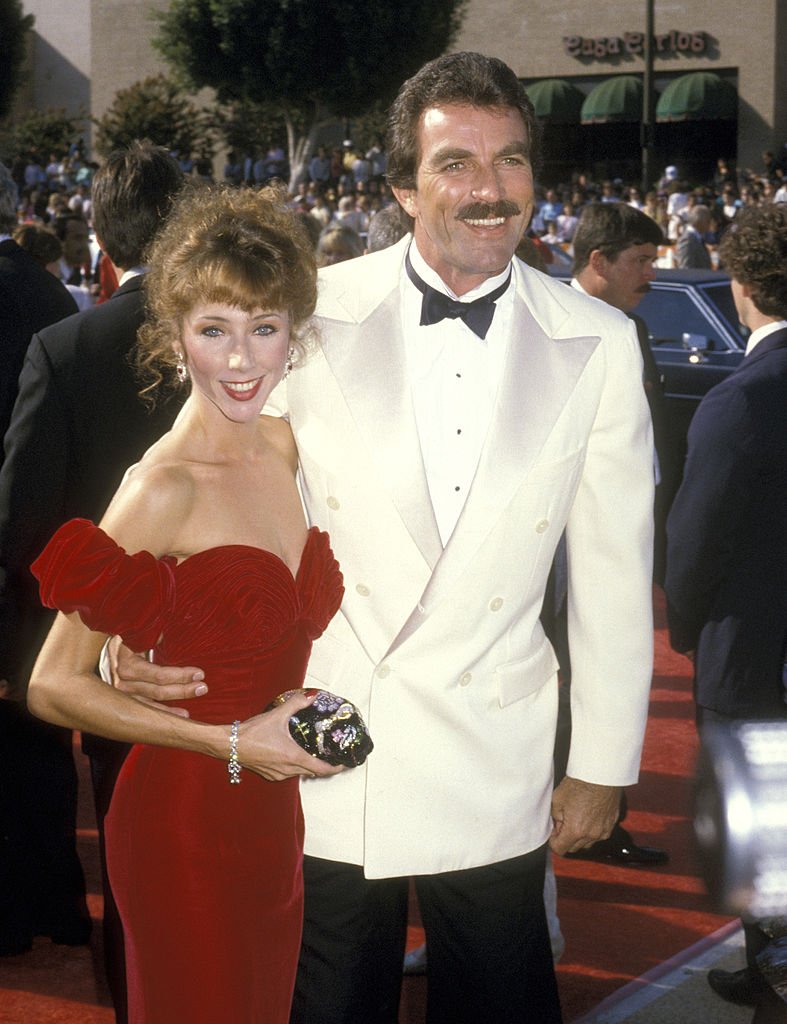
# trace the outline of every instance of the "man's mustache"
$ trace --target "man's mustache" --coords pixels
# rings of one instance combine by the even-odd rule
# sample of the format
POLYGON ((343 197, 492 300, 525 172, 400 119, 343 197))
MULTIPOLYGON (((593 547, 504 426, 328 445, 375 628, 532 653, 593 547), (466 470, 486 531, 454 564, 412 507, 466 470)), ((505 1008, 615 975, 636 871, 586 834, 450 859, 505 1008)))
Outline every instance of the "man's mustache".
POLYGON ((496 218, 505 218, 519 216, 521 211, 517 204, 509 200, 499 200, 492 203, 475 202, 462 207, 456 215, 458 220, 484 220, 496 218))

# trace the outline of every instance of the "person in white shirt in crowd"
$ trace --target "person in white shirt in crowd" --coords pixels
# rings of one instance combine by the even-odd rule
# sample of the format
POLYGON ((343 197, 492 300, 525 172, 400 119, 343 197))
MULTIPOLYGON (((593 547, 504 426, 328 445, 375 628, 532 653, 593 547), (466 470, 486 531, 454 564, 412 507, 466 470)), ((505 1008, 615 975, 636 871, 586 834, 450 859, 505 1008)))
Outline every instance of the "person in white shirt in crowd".
POLYGON ((368 227, 368 218, 361 210, 357 209, 356 200, 353 195, 345 195, 339 200, 337 212, 334 216, 334 222, 350 228, 359 235, 364 235, 368 227))

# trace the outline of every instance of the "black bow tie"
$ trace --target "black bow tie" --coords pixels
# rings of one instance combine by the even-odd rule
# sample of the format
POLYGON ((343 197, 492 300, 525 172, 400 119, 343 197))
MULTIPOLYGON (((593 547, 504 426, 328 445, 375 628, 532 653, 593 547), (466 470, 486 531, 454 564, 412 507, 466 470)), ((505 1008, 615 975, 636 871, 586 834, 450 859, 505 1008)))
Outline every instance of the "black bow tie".
POLYGON ((460 318, 481 340, 485 338, 493 319, 496 300, 501 297, 508 287, 511 279, 511 272, 503 284, 488 294, 469 302, 463 302, 455 299, 425 283, 412 268, 408 252, 406 259, 406 271, 411 281, 423 294, 420 325, 430 325, 438 323, 445 318, 460 318))

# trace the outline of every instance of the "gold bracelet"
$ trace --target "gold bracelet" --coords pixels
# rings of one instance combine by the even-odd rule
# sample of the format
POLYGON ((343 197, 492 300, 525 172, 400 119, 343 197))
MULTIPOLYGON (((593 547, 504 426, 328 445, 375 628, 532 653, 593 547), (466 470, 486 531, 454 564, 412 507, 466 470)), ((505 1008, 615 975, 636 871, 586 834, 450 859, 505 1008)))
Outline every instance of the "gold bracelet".
POLYGON ((229 784, 239 784, 241 781, 241 773, 242 767, 238 757, 238 743, 240 720, 235 720, 230 727, 230 752, 228 764, 229 784))

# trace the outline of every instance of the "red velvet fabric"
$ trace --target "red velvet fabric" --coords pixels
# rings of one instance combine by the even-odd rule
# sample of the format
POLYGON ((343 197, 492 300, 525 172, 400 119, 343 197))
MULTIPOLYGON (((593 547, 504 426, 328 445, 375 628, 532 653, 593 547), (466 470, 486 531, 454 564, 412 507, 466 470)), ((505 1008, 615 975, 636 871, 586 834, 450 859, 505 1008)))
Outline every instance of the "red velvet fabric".
MULTIPOLYGON (((133 748, 121 771, 105 824, 110 879, 124 923, 131 1024, 172 1024, 177 1021, 231 1021, 235 1024, 287 1024, 301 933, 303 824, 296 779, 274 784, 245 771, 240 785, 229 785, 226 764, 206 756, 139 744, 133 748)), ((325 533, 310 529, 296 577, 273 553, 246 546, 222 546, 195 554, 179 564, 144 553, 129 556, 98 528, 81 519, 62 526, 34 566, 45 603, 66 611, 75 609, 91 628, 121 634, 141 649, 153 643, 157 663, 197 665, 205 670, 209 692, 188 707, 193 718, 224 723, 258 714, 281 691, 302 685, 311 645, 340 606, 343 582, 325 533)))

